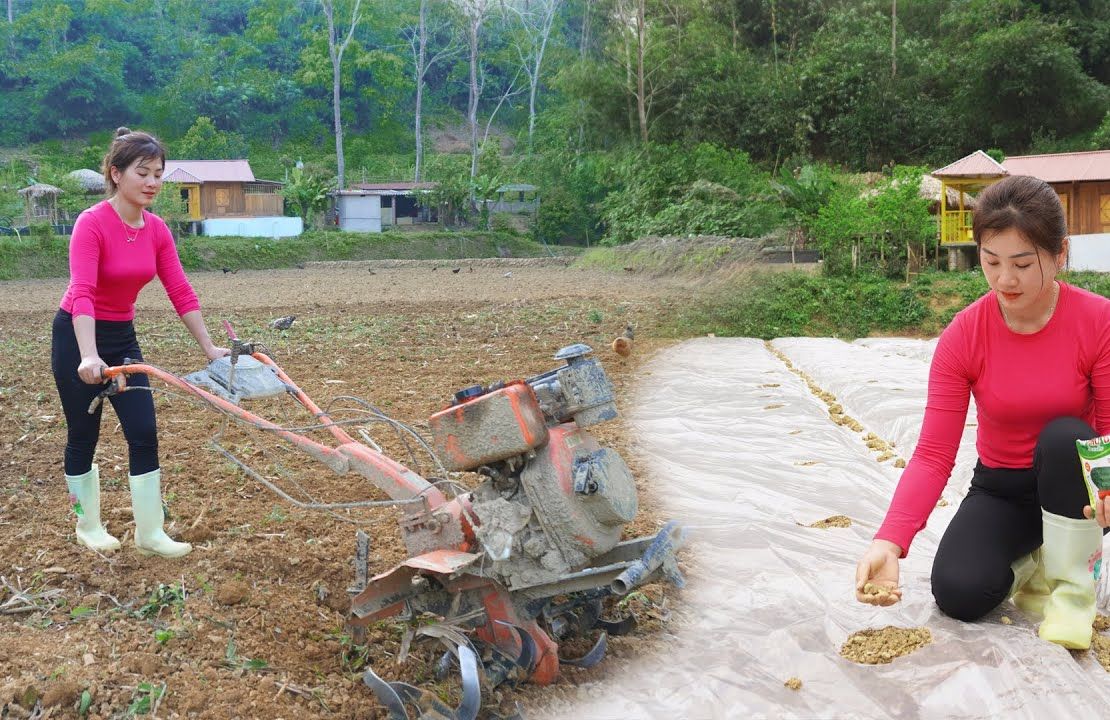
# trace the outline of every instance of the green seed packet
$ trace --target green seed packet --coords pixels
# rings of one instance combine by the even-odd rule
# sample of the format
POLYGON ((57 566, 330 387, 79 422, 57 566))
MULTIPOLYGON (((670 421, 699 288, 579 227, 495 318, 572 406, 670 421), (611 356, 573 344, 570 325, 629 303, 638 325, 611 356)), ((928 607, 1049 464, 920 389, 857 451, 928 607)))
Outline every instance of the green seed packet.
POLYGON ((1093 507, 1097 498, 1110 496, 1110 434, 1089 440, 1077 440, 1076 445, 1091 506, 1093 507))

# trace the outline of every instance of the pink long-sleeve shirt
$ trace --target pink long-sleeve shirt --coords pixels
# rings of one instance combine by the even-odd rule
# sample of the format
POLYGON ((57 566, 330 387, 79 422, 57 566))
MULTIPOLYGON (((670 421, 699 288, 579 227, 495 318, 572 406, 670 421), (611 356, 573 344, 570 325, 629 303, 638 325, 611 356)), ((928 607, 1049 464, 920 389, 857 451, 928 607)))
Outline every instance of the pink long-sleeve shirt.
POLYGON ((914 537, 924 526, 951 474, 967 415, 970 394, 975 397, 977 412, 976 450, 983 465, 994 468, 1031 468, 1038 435, 1049 422, 1064 415, 1083 418, 1100 434, 1110 433, 1110 299, 1061 282, 1056 309, 1046 326, 1034 334, 1015 334, 1006 324, 995 296, 991 291, 958 313, 941 335, 931 363, 924 420, 916 448, 900 480, 877 538, 892 541, 907 552, 914 537))
POLYGON ((83 315, 106 321, 126 321, 134 319, 136 298, 143 287, 157 275, 178 315, 200 309, 199 301, 183 270, 171 232, 160 217, 143 210, 144 226, 129 243, 127 228, 113 207, 105 200, 81 213, 76 222, 71 236, 69 252, 70 282, 59 306, 75 316, 83 315))

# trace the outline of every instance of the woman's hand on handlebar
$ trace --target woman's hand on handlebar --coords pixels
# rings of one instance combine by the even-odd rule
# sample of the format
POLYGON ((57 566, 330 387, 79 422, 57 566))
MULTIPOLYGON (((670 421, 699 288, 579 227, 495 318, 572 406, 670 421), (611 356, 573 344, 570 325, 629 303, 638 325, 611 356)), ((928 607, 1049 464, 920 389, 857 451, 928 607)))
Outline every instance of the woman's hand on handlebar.
POLYGON ((106 379, 101 372, 109 366, 98 356, 90 356, 81 360, 77 371, 79 376, 82 381, 88 384, 102 384, 106 379))

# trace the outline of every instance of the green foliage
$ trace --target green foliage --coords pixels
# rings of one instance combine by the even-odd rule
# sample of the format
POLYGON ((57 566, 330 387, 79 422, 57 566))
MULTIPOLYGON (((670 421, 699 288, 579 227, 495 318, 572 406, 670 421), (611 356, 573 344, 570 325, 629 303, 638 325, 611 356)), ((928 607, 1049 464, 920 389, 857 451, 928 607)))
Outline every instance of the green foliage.
POLYGON ((1090 144, 1090 148, 1094 150, 1103 150, 1110 149, 1110 111, 1108 111, 1096 131, 1093 133, 1090 144))
POLYGON ((779 178, 771 183, 771 187, 777 194, 785 210, 788 220, 808 234, 819 215, 821 210, 828 202, 840 183, 838 176, 830 168, 811 164, 806 164, 793 173, 784 165, 780 170, 779 178))
POLYGON ((673 324, 673 331, 688 334, 714 333, 719 336, 739 336, 769 339, 777 337, 808 336, 864 337, 874 333, 905 333, 914 334, 935 332, 942 326, 936 314, 930 307, 931 294, 926 284, 907 285, 876 275, 859 275, 852 277, 832 277, 800 272, 778 272, 753 274, 680 310, 673 324))
POLYGON ((457 173, 446 176, 440 176, 436 182, 436 186, 429 190, 426 197, 429 206, 437 209, 439 222, 442 227, 454 227, 467 217, 471 190, 471 185, 468 175, 461 173, 457 173))
POLYGON ((328 192, 334 187, 334 178, 328 171, 316 165, 309 164, 302 167, 295 167, 290 171, 288 183, 283 187, 283 195, 303 220, 306 228, 312 227, 312 218, 328 206, 328 192))
POLYGON ((760 237, 776 227, 781 218, 781 210, 766 194, 768 183, 767 176, 752 163, 746 153, 701 144, 693 148, 678 146, 649 146, 646 151, 626 157, 617 170, 622 187, 606 196, 602 203, 602 215, 608 227, 607 240, 611 242, 628 242, 647 235, 673 235, 706 234, 740 237, 760 237))
MULTIPOLYGON (((178 251, 186 271, 218 271, 223 267, 260 269, 293 267, 311 261, 406 259, 447 259, 499 257, 499 249, 508 251, 513 257, 540 257, 549 255, 548 248, 510 232, 455 231, 447 232, 415 232, 371 234, 330 231, 309 231, 298 237, 275 240, 257 238, 177 236, 178 251)), ((68 275, 68 236, 51 236, 40 243, 25 237, 0 236, 0 280, 25 278, 64 277, 68 275)))
POLYGON ((165 690, 165 685, 157 686, 148 682, 141 682, 135 689, 132 695, 132 700, 125 712, 125 717, 129 718, 138 715, 145 715, 150 713, 165 690))
POLYGON ((146 602, 135 611, 136 617, 147 619, 160 615, 163 610, 168 609, 175 614, 180 612, 184 609, 185 601, 185 592, 183 584, 167 585, 160 582, 146 602))
POLYGON ((819 210, 812 229, 823 258, 825 273, 831 275, 849 274, 856 270, 867 272, 883 272, 895 277, 904 275, 906 268, 906 245, 929 245, 936 232, 936 220, 929 215, 927 200, 920 195, 921 178, 927 169, 918 167, 897 167, 892 178, 873 189, 862 188, 857 184, 845 184, 832 192, 826 204, 819 210), (857 254, 853 267, 853 252, 857 254))
POLYGON ((248 145, 240 134, 220 131, 210 117, 199 116, 185 134, 183 138, 172 146, 173 156, 184 160, 222 160, 247 158, 248 154, 248 145))
POLYGON ((172 230, 180 232, 181 228, 189 219, 187 203, 181 196, 181 192, 178 184, 170 182, 164 184, 150 209, 155 214, 162 218, 172 230))
POLYGON ((240 657, 233 637, 229 637, 225 652, 225 658, 223 664, 232 669, 238 669, 246 671, 260 671, 268 668, 268 661, 261 659, 240 657))

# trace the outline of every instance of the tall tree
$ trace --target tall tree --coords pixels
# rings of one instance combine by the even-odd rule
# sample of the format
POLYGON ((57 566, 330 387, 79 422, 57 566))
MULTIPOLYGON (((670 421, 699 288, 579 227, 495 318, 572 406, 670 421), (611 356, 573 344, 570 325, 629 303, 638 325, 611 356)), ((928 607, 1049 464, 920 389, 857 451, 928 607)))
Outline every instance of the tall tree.
POLYGON ((619 36, 621 58, 635 117, 632 124, 642 144, 648 142, 655 102, 666 94, 674 84, 677 76, 671 72, 677 60, 664 49, 681 41, 686 12, 681 0, 659 0, 650 4, 651 18, 647 0, 615 0, 612 21, 619 36))
POLYGON ((532 150, 536 116, 536 100, 544 57, 551 34, 555 17, 564 4, 564 0, 536 0, 526 3, 523 8, 511 8, 519 17, 524 34, 524 42, 515 45, 523 69, 529 80, 529 103, 528 144, 529 154, 532 150))
POLYGON ((466 22, 466 33, 469 52, 469 87, 467 116, 470 133, 471 161, 470 178, 476 177, 478 170, 478 154, 479 150, 477 110, 482 89, 479 79, 479 41, 481 29, 491 9, 494 0, 456 0, 466 22))
POLYGON ((333 73, 332 93, 334 126, 337 160, 337 189, 342 190, 345 186, 345 165, 343 143, 343 130, 341 112, 341 67, 343 53, 347 48, 361 19, 359 12, 361 0, 355 0, 351 12, 351 17, 345 38, 339 41, 335 19, 336 0, 320 0, 327 21, 329 50, 333 73))
POLYGON ((461 48, 451 39, 428 56, 428 46, 429 38, 438 37, 448 26, 447 22, 434 20, 430 28, 428 22, 429 0, 420 0, 419 11, 416 28, 407 28, 406 32, 413 56, 413 78, 415 86, 414 126, 415 156, 414 182, 420 182, 424 155, 423 140, 423 101, 427 75, 434 65, 456 55, 461 48))

